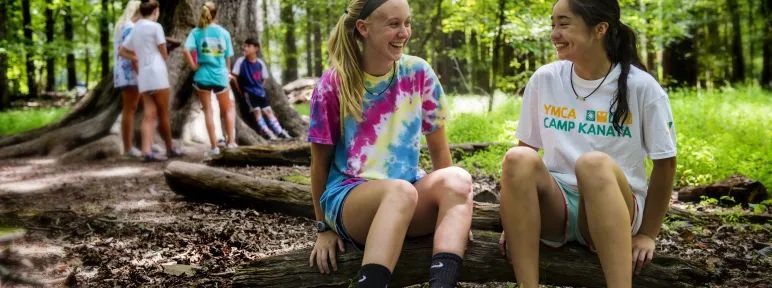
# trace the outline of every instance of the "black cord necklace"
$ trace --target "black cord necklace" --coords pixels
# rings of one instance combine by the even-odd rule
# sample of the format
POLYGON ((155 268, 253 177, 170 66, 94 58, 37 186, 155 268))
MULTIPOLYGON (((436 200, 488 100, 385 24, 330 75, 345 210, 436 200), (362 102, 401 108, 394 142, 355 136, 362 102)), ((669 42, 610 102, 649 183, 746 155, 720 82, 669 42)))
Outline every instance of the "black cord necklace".
POLYGON ((607 73, 604 77, 600 84, 588 95, 584 97, 579 96, 575 89, 573 84, 574 64, 572 63, 570 79, 571 86, 577 100, 585 101, 588 98, 592 95, 601 87, 604 82, 614 66, 612 62, 609 69, 607 73))
POLYGON ((393 63, 393 72, 390 78, 390 82, 389 83, 384 90, 377 94, 372 92, 365 86, 365 90, 369 93, 375 96, 379 96, 384 93, 389 89, 392 84, 394 79, 396 76, 396 63, 393 63))

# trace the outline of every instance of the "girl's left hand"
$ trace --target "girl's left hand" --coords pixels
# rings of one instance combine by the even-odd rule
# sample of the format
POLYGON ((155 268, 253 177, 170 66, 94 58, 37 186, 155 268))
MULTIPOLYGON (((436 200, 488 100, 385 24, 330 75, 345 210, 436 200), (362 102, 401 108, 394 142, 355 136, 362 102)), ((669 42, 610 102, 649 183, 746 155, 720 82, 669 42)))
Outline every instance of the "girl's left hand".
POLYGON ((655 247, 655 240, 644 234, 640 233, 632 237, 632 248, 633 252, 632 257, 634 273, 638 275, 643 268, 650 264, 653 258, 655 247))

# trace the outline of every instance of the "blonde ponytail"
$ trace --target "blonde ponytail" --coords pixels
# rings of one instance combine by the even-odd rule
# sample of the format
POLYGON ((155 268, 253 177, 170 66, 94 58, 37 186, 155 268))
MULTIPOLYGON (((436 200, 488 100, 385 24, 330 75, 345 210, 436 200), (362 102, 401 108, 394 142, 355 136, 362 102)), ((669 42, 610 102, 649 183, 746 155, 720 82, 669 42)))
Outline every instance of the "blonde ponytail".
POLYGON ((126 22, 131 20, 135 16, 139 13, 139 9, 141 2, 139 1, 129 1, 126 5, 124 9, 123 13, 116 23, 114 33, 117 35, 121 33, 122 29, 126 22))
POLYGON ((340 84, 339 95, 339 100, 341 103, 341 115, 350 114, 359 122, 362 122, 362 106, 364 90, 364 75, 362 63, 362 55, 357 41, 356 24, 359 15, 364 6, 366 1, 362 0, 352 0, 349 4, 345 14, 340 19, 331 33, 328 45, 331 61, 336 75, 340 84))
POLYGON ((203 30, 209 25, 213 23, 216 16, 217 10, 215 3, 207 0, 204 4, 201 9, 201 13, 199 19, 197 27, 203 30))

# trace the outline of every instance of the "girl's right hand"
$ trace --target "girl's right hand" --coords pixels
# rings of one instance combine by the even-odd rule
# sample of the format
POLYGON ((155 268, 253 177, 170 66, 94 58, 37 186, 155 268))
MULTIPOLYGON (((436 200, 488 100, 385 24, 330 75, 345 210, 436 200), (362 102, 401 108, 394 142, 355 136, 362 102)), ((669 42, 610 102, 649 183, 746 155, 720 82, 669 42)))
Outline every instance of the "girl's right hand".
POLYGON ((330 274, 330 265, 328 264, 328 260, 332 265, 333 271, 338 271, 335 247, 337 243, 340 252, 345 252, 344 244, 341 238, 333 231, 325 231, 317 234, 317 240, 311 253, 309 261, 310 267, 313 267, 315 261, 318 266, 320 273, 326 274, 330 274))

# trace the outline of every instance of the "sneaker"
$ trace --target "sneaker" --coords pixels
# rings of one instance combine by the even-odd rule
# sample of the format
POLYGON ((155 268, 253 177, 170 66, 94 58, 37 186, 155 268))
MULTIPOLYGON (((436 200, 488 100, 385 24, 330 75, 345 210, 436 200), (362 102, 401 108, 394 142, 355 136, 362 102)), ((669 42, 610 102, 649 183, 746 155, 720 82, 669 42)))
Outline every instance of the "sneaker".
POLYGON ((152 154, 143 155, 142 158, 144 162, 163 162, 168 160, 168 158, 162 155, 151 153, 152 154))
POLYGON ((287 130, 283 131, 280 134, 281 137, 287 139, 291 139, 292 137, 285 131, 287 130))
POLYGON ((138 148, 134 147, 132 147, 129 151, 123 154, 125 158, 134 159, 138 159, 142 157, 142 153, 141 152, 138 148))
POLYGON ((161 146, 162 145, 156 144, 152 144, 151 149, 152 152, 153 150, 153 153, 164 154, 166 154, 166 149, 161 146))
POLYGON ((220 139, 217 140, 217 146, 220 148, 224 148, 226 147, 226 143, 225 139, 220 138, 220 139))
POLYGON ((229 143, 231 144, 227 144, 227 148, 232 149, 232 148, 236 148, 239 146, 235 143, 229 143))
POLYGON ((210 157, 215 155, 219 155, 220 154, 220 150, 219 148, 215 148, 210 150, 206 152, 205 152, 204 156, 206 157, 210 157))
POLYGON ((185 156, 185 153, 180 149, 175 147, 168 153, 168 157, 171 158, 177 158, 185 156))

